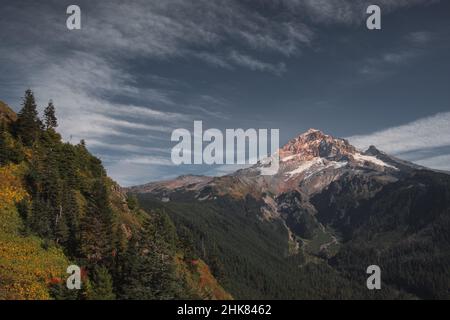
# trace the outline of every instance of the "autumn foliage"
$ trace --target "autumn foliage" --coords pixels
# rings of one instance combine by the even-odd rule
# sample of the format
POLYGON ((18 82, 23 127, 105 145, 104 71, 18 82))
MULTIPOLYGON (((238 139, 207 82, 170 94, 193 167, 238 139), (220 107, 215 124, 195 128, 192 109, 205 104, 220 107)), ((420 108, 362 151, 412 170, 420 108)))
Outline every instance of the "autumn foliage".
POLYGON ((41 240, 33 236, 22 236, 23 224, 15 205, 27 197, 27 193, 23 187, 21 175, 25 169, 18 165, 10 164, 0 168, 0 299, 50 299, 48 288, 50 279, 60 278, 64 276, 65 269, 68 265, 68 261, 63 252, 55 247, 45 249, 41 240))
POLYGON ((175 228, 170 219, 164 212, 146 212, 140 208, 138 203, 124 193, 118 185, 107 176, 101 161, 89 152, 84 141, 75 145, 63 142, 61 137, 55 130, 57 123, 54 104, 49 104, 44 114, 44 122, 40 119, 33 93, 27 89, 21 110, 16 117, 12 110, 4 106, 0 110, 0 299, 159 299, 196 298, 204 295, 204 289, 195 290, 195 286, 200 285, 205 288, 219 288, 209 276, 190 282, 188 273, 176 273, 175 255, 183 250, 175 228), (67 267, 73 263, 83 269, 81 290, 68 290, 66 286, 67 267))

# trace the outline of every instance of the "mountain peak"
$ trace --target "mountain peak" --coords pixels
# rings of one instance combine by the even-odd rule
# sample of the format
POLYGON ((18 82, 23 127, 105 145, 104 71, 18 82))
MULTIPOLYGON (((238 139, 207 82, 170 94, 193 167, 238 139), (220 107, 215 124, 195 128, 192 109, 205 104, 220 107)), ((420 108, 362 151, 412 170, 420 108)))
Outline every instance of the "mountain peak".
POLYGON ((324 133, 320 130, 313 128, 308 129, 305 133, 302 134, 305 135, 313 133, 319 133, 323 134, 324 133))
POLYGON ((281 150, 284 156, 297 155, 306 160, 316 157, 333 157, 345 155, 349 153, 355 153, 357 150, 344 139, 335 138, 322 132, 322 131, 315 129, 309 129, 309 130, 288 142, 281 150))
POLYGON ((299 136, 300 137, 307 138, 308 140, 312 140, 319 139, 326 136, 323 132, 317 129, 311 128, 310 129, 299 136))
POLYGON ((382 154, 383 153, 374 146, 372 144, 365 152, 365 154, 373 156, 377 156, 382 154))

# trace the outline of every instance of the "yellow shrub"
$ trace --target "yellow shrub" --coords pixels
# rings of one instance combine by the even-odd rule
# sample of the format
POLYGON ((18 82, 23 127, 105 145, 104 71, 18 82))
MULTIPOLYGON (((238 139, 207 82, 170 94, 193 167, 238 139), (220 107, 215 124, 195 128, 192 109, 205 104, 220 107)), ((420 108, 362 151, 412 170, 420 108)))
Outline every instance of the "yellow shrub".
POLYGON ((10 164, 0 168, 0 208, 6 208, 10 207, 24 198, 27 194, 22 185, 21 173, 23 169, 20 165, 10 164))
POLYGON ((64 279, 67 266, 70 264, 61 250, 56 248, 44 249, 40 239, 33 237, 23 237, 0 234, 0 299, 30 299, 34 300, 47 299, 51 299, 48 292, 49 282, 53 279, 64 279))
POLYGON ((64 279, 66 268, 70 263, 61 250, 54 247, 45 250, 39 238, 32 236, 21 236, 22 222, 15 204, 25 198, 27 194, 22 185, 21 179, 24 168, 19 165, 8 165, 0 168, 0 299, 51 299, 48 290, 50 281, 57 279, 64 279))

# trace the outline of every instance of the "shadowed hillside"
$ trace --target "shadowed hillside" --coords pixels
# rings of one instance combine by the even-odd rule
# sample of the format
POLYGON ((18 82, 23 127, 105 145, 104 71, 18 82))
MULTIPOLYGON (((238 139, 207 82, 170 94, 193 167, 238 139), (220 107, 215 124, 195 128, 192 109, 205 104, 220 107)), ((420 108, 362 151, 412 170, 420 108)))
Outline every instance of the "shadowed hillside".
POLYGON ((100 160, 90 154, 83 141, 76 145, 64 143, 56 130, 57 124, 54 105, 49 102, 42 120, 38 115, 36 102, 32 93, 29 89, 25 95, 21 111, 16 115, 5 103, 0 103, 0 299, 174 299, 183 298, 220 299, 231 298, 209 272, 209 268, 191 252, 191 244, 180 239, 169 217, 161 210, 142 210, 134 197, 128 197, 117 184, 107 176, 100 160), (66 289, 67 267, 72 264, 80 266, 82 270, 82 290, 70 290, 66 289))

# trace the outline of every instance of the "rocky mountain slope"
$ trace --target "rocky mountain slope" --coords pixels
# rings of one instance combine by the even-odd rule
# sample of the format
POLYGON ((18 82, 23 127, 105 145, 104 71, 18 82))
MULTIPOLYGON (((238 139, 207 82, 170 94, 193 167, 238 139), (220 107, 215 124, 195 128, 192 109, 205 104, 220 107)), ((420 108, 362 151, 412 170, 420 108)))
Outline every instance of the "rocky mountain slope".
MULTIPOLYGON (((449 257, 448 225, 450 210, 450 198, 448 191, 450 176, 424 168, 390 156, 372 146, 364 152, 358 150, 347 141, 327 135, 317 130, 312 129, 285 144, 279 151, 280 167, 277 174, 270 176, 261 175, 261 169, 274 159, 266 159, 253 166, 222 177, 184 176, 174 180, 152 183, 127 189, 138 195, 143 204, 165 208, 180 228, 190 229, 199 251, 208 262, 213 254, 220 266, 216 268, 231 292, 238 297, 250 298, 254 295, 267 298, 279 294, 283 297, 305 297, 293 287, 289 292, 276 284, 274 279, 284 273, 279 282, 296 282, 305 268, 321 269, 323 279, 331 282, 344 280, 344 287, 364 285, 364 268, 385 258, 391 270, 401 268, 413 258, 407 255, 408 249, 423 254, 419 259, 426 267, 418 273, 427 279, 419 290, 413 283, 414 269, 410 270, 407 284, 399 280, 405 278, 397 273, 394 277, 387 271, 390 282, 384 292, 390 296, 447 297, 449 293, 433 279, 428 262, 434 259, 422 249, 434 243, 434 232, 446 240, 437 244, 435 249, 440 257, 439 268, 450 268, 449 257), (344 264, 341 256, 365 247, 370 247, 367 259, 357 267, 344 264), (269 283, 262 287, 244 279, 252 276, 233 265, 237 261, 266 276, 260 276, 269 283), (397 250, 406 256, 398 256, 398 262, 383 256, 397 250), (268 268, 262 268, 259 263, 266 263, 268 268), (267 285, 274 289, 266 291, 267 285), (360 278, 361 282, 353 283, 360 278)), ((336 298, 327 290, 318 290, 310 295, 336 298)), ((440 277, 444 286, 450 287, 450 278, 440 277)), ((354 298, 366 295, 353 288, 354 298)), ((304 281, 297 286, 304 288, 304 281)))

